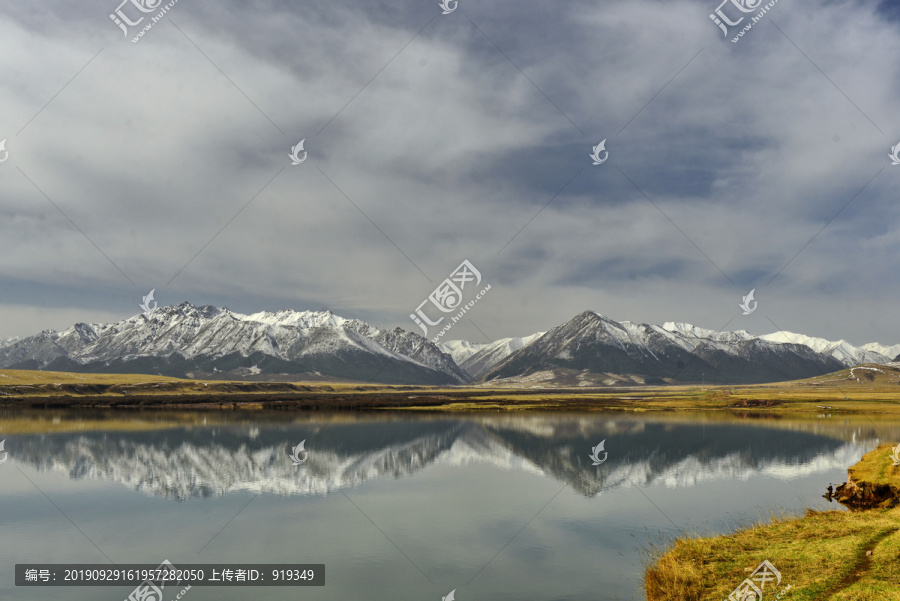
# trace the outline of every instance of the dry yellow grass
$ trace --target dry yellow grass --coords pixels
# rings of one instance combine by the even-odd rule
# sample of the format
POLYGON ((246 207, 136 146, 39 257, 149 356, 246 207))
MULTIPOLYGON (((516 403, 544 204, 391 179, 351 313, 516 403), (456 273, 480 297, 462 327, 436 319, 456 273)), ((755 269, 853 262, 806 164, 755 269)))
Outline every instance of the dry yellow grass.
POLYGON ((59 383, 64 384, 86 384, 90 383, 105 384, 135 384, 143 382, 153 383, 158 382, 186 382, 175 378, 158 376, 134 374, 101 374, 24 370, 0 370, 0 388, 8 386, 23 385, 39 385, 59 383))
POLYGON ((315 397, 323 409, 332 397, 346 409, 358 402, 360 407, 370 408, 472 412, 569 410, 710 412, 824 415, 847 417, 854 415, 877 416, 900 415, 900 367, 889 365, 847 369, 821 377, 792 382, 757 385, 554 389, 495 387, 484 385, 460 387, 440 387, 322 382, 203 381, 140 375, 88 374, 0 370, 0 404, 16 404, 13 400, 60 399, 75 401, 79 398, 122 399, 131 396, 154 397, 154 403, 200 404, 209 402, 230 403, 232 398, 241 403, 264 402, 267 396, 288 400, 315 397))
MULTIPOLYGON (((859 512, 809 512, 801 519, 782 518, 725 536, 681 539, 665 553, 654 554, 645 574, 645 588, 648 601, 678 599, 682 601, 722 601, 764 560, 769 560, 781 573, 783 581, 772 589, 777 593, 790 584, 790 599, 794 601, 832 600, 877 601, 900 601, 900 509, 859 512)), ((764 589, 764 598, 770 598, 768 591, 764 589)))
POLYGON ((893 486, 900 489, 900 466, 894 466, 892 456, 892 444, 882 444, 876 449, 868 453, 856 464, 848 470, 850 477, 856 482, 864 482, 875 485, 884 485, 893 486))
MULTIPOLYGON (((648 601, 671 599, 694 601, 720 601, 728 596, 760 562, 767 559, 782 573, 782 581, 777 590, 791 584, 790 599, 797 601, 815 600, 868 601, 900 601, 900 508, 842 512, 836 511, 822 512, 810 511, 802 518, 777 516, 767 523, 760 523, 729 535, 678 539, 668 551, 651 547, 645 577, 645 587, 648 601)), ((889 485, 900 489, 900 468, 892 467, 887 446, 883 445, 863 457, 850 471, 854 480, 861 484, 889 485)))

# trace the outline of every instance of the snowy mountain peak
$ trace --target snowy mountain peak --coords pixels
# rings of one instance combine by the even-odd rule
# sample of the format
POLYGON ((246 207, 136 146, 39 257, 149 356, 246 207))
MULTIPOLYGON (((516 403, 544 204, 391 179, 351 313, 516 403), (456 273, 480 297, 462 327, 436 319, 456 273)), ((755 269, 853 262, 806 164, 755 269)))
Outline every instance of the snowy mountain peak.
POLYGON ((213 377, 276 376, 280 379, 302 379, 293 374, 312 374, 319 377, 391 383, 456 384, 470 380, 453 361, 433 344, 417 334, 398 329, 386 332, 359 320, 340 317, 328 311, 298 311, 285 310, 244 315, 208 305, 198 307, 186 302, 178 305, 160 307, 112 324, 77 324, 60 333, 52 330, 0 347, 0 368, 12 368, 161 374, 179 377, 213 377))
POLYGON ((602 324, 607 327, 620 328, 622 322, 618 322, 599 312, 591 310, 586 310, 576 316, 567 323, 589 324, 602 324))
MULTIPOLYGON (((871 343, 856 347, 844 340, 832 341, 824 339, 786 331, 782 331, 761 336, 760 339, 785 344, 798 344, 806 346, 819 353, 832 356, 848 366, 857 365, 863 363, 884 363, 893 359, 897 354, 891 355, 891 347, 884 347, 876 343, 871 343), (887 352, 882 353, 879 349, 887 352)), ((893 348, 900 350, 900 344, 893 348)))
POLYGON ((666 322, 660 327, 664 330, 674 333, 701 338, 709 338, 716 332, 714 331, 698 327, 688 323, 680 322, 666 322))
POLYGON ((338 327, 349 321, 334 314, 330 311, 295 311, 284 309, 276 312, 260 312, 248 315, 235 315, 240 319, 275 326, 290 326, 306 328, 327 326, 338 327))
POLYGON ((139 320, 168 319, 175 317, 180 317, 194 319, 212 319, 223 314, 232 314, 227 308, 218 308, 210 305, 196 306, 188 302, 183 302, 177 305, 161 306, 148 313, 143 313, 136 315, 131 319, 139 320))
POLYGON ((463 362, 473 355, 490 345, 492 343, 474 343, 463 340, 450 340, 439 344, 439 348, 444 352, 450 354, 453 359, 458 365, 462 365, 463 362))
POLYGON ((439 346, 442 350, 450 354, 459 366, 473 378, 477 379, 507 357, 527 346, 544 334, 544 332, 538 332, 525 337, 515 338, 503 338, 492 343, 474 344, 464 341, 449 341, 439 346))
POLYGON ((626 321, 616 322, 595 312, 588 311, 553 329, 492 367, 483 376, 486 380, 511 379, 524 382, 549 381, 551 385, 578 386, 610 382, 658 383, 684 381, 742 383, 779 381, 812 377, 863 363, 886 363, 894 357, 854 347, 845 341, 832 342, 799 335, 780 333, 776 335, 756 336, 744 330, 716 331, 681 322, 667 322, 660 326, 626 321))
POLYGON ((900 344, 890 346, 886 346, 876 342, 861 345, 859 348, 865 351, 874 352, 886 357, 895 358, 900 354, 900 344))
POLYGON ((20 340, 20 337, 16 336, 8 339, 0 339, 0 348, 3 348, 10 345, 14 344, 20 340))

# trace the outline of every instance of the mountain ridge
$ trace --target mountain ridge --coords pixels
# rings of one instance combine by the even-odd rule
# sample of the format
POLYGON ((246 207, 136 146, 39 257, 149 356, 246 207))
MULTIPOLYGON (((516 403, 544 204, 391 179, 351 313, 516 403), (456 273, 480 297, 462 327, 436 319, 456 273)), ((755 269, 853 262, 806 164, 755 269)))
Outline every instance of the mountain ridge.
POLYGON ((851 352, 850 345, 822 348, 833 352, 818 352, 806 344, 771 341, 744 331, 718 332, 683 323, 667 322, 662 326, 615 321, 595 311, 585 311, 536 339, 529 345, 507 357, 486 372, 482 379, 487 382, 499 380, 550 380, 559 385, 589 386, 621 383, 660 384, 681 381, 704 381, 726 383, 756 383, 807 378, 824 374, 849 366, 859 356, 864 356, 868 362, 887 363, 891 358, 868 351, 851 352))
POLYGON ((679 321, 657 325, 614 320, 596 311, 585 311, 549 331, 481 344, 456 339, 436 345, 414 332, 399 328, 381 329, 358 319, 347 319, 328 311, 297 311, 286 309, 243 314, 208 305, 197 307, 187 302, 142 313, 114 323, 77 323, 63 331, 45 330, 31 337, 0 340, 0 368, 111 373, 141 373, 208 379, 324 379, 387 383, 448 385, 495 381, 580 386, 601 386, 690 382, 753 383, 806 378, 865 363, 888 363, 900 352, 900 347, 871 342, 857 347, 843 340, 833 341, 785 331, 757 336, 744 330, 715 331, 679 321))
POLYGON ((400 329, 382 330, 356 319, 346 319, 330 312, 294 311, 263 312, 245 315, 221 308, 183 304, 160 308, 111 324, 76 324, 59 333, 49 329, 0 348, 0 367, 7 368, 115 372, 124 370, 181 377, 212 377, 268 374, 289 375, 310 374, 343 379, 389 383, 458 384, 470 380, 450 357, 420 335, 400 329))

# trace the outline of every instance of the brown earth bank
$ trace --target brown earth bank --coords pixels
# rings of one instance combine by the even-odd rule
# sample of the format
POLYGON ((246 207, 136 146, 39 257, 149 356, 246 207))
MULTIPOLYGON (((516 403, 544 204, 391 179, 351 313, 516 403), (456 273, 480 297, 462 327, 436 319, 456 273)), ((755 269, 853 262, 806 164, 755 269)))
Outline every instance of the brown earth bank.
POLYGON ((273 391, 269 392, 231 392, 227 394, 166 394, 110 396, 100 394, 62 395, 50 397, 0 397, 0 407, 55 409, 68 408, 173 409, 321 410, 422 409, 471 410, 494 410, 540 409, 571 410, 610 409, 626 406, 621 400, 605 399, 588 399, 556 394, 551 404, 539 398, 509 398, 509 391, 494 395, 480 393, 476 403, 469 391, 409 395, 405 393, 378 392, 332 393, 292 391, 273 391))
POLYGON ((878 508, 890 508, 900 506, 900 488, 890 484, 876 484, 868 482, 855 482, 851 477, 848 481, 836 487, 832 498, 852 510, 864 510, 878 508))
POLYGON ((831 497, 852 510, 863 510, 879 508, 890 508, 900 506, 900 466, 895 465, 895 453, 900 450, 900 444, 895 451, 889 444, 882 444, 875 450, 869 453, 855 465, 848 469, 848 481, 838 486, 831 497))
POLYGON ((758 407, 770 407, 782 405, 783 401, 768 399, 744 399, 729 406, 732 407, 739 408, 758 407))

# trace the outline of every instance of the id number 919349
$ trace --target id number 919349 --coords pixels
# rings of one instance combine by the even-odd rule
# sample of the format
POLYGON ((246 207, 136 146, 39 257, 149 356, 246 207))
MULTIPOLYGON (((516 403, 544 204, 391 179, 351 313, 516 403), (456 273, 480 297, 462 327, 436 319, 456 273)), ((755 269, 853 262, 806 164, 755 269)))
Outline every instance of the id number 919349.
POLYGON ((280 569, 272 571, 272 578, 277 581, 313 580, 314 574, 313 570, 302 570, 280 569))

